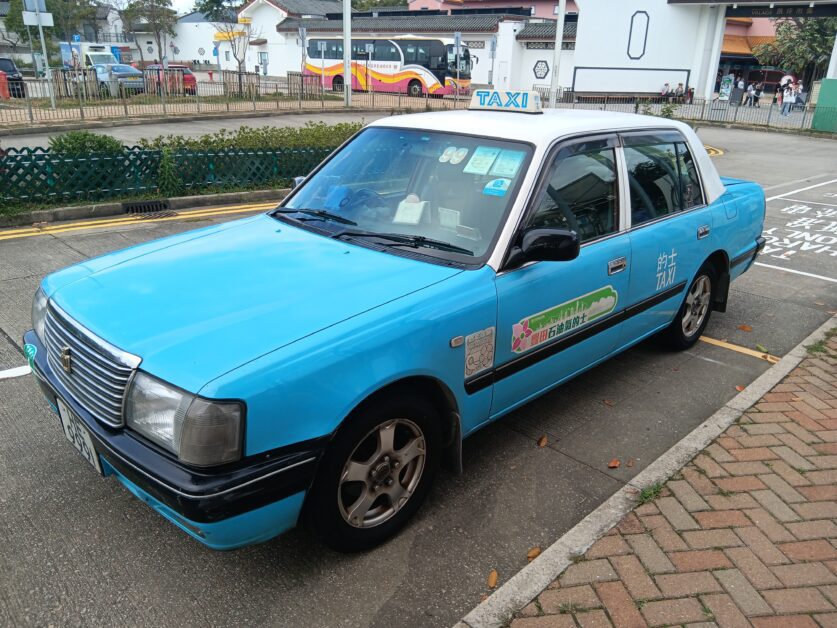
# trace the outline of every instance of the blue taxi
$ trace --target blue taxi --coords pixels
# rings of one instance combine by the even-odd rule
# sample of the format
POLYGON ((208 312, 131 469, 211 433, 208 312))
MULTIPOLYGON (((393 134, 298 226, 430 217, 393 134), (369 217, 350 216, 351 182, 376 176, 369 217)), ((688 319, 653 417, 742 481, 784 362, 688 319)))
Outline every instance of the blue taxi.
POLYGON ((725 311, 731 281, 747 270, 763 245, 764 193, 755 183, 719 178, 700 141, 687 125, 667 119, 596 111, 541 110, 538 94, 477 91, 469 110, 388 117, 371 124, 338 149, 268 213, 181 234, 88 260, 45 277, 36 295, 25 349, 34 373, 67 438, 99 473, 115 477, 132 493, 189 534, 212 548, 227 549, 264 541, 303 521, 329 545, 346 552, 371 548, 396 533, 420 507, 442 462, 459 469, 463 437, 654 333, 664 335, 675 349, 695 344, 713 311, 725 311))

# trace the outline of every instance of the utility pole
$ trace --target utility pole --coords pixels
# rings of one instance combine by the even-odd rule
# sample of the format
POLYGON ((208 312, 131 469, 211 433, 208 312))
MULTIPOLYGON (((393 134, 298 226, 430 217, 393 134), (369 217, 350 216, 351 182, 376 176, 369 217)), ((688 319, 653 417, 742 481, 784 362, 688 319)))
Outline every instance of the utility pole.
POLYGON ((833 79, 837 79, 837 34, 835 34, 835 40, 833 48, 831 55, 829 64, 825 78, 833 79))
POLYGON ((552 75, 549 104, 550 108, 555 108, 557 101, 557 92, 560 87, 558 81, 561 55, 563 43, 563 36, 566 6, 566 0, 559 0, 556 24, 555 46, 553 60, 552 75))
POLYGON ((56 108, 55 99, 53 89, 51 73, 45 42, 42 24, 40 6, 40 0, 35 0, 34 3, 37 19, 37 23, 41 45, 45 66, 45 75, 47 79, 48 89, 51 103, 51 107, 54 111, 56 108))
POLYGON ((344 103, 346 107, 351 107, 352 82, 351 62, 352 50, 351 23, 351 0, 343 0, 343 65, 344 87, 344 103))

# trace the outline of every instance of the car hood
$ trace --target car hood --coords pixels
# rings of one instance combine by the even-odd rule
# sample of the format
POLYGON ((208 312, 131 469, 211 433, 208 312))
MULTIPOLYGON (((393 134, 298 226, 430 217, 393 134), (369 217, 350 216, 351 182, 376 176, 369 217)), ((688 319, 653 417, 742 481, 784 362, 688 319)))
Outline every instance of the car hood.
POLYGON ((462 270, 380 252, 315 234, 264 215, 145 244, 80 264, 45 280, 45 288, 55 302, 87 329, 121 349, 142 357, 142 369, 195 393, 212 379, 249 361, 330 326, 448 278, 462 270))

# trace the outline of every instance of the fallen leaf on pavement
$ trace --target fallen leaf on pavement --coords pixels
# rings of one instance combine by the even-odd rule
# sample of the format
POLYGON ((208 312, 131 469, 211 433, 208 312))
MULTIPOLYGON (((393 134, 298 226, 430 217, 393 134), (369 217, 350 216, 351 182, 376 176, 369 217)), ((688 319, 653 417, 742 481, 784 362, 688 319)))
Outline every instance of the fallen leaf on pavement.
POLYGON ((747 332, 752 332, 753 328, 749 325, 743 324, 738 326, 738 329, 747 332))
POLYGON ((630 468, 634 466, 635 462, 633 458, 629 458, 626 464, 626 466, 630 468))
POLYGON ((674 367, 670 370, 675 371, 679 371, 679 368, 678 367, 674 367))
POLYGON ((745 390, 745 386, 739 385, 738 384, 735 388, 738 392, 743 392, 741 391, 745 390))
POLYGON ((639 493, 639 489, 633 488, 627 488, 626 491, 629 494, 633 495, 639 493))
POLYGON ((538 447, 543 448, 547 446, 548 440, 546 435, 542 435, 538 440, 537 443, 538 447))
POLYGON ((824 302, 820 301, 815 301, 814 304, 818 306, 824 306, 825 304, 824 302))
POLYGON ((795 396, 793 398, 792 396, 792 401, 796 402, 803 401, 802 398, 795 396))
POLYGON ((527 554, 527 560, 530 562, 539 556, 541 552, 541 548, 536 546, 530 549, 527 554))
POLYGON ((483 602, 488 599, 489 595, 485 594, 484 593, 481 597, 481 602, 483 602))
POLYGON ((613 458, 608 464, 608 468, 614 469, 619 467, 621 463, 620 463, 619 459, 613 458))
POLYGON ((765 353, 769 353, 768 349, 762 345, 757 343, 755 346, 757 350, 762 352, 765 353))
POLYGON ((498 573, 496 569, 494 569, 488 574, 487 584, 488 588, 495 588, 498 580, 498 573))
POLYGON ((37 222, 32 224, 33 228, 40 229, 42 229, 47 226, 48 222, 37 222))
POLYGON ((611 407, 615 404, 614 403, 612 400, 606 399, 604 400, 603 401, 604 405, 611 407))

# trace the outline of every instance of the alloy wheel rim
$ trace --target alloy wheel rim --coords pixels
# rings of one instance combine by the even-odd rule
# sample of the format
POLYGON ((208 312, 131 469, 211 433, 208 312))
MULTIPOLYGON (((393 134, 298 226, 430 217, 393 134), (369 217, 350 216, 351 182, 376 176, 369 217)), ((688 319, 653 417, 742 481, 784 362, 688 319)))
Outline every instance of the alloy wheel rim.
POLYGON ((370 528, 380 525, 395 516, 408 502, 414 493, 421 479, 425 467, 426 453, 426 438, 418 425, 408 419, 395 419, 381 424, 371 430, 357 445, 343 467, 337 491, 338 506, 342 517, 350 525, 357 528, 370 528))
POLYGON ((700 328, 704 321, 708 312, 711 298, 711 281, 706 275, 702 275, 695 280, 687 295, 686 300, 685 309, 681 323, 683 333, 687 338, 695 335, 700 328))

